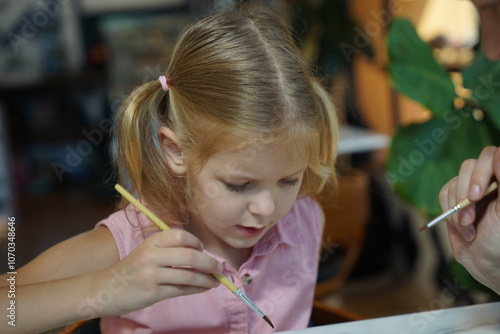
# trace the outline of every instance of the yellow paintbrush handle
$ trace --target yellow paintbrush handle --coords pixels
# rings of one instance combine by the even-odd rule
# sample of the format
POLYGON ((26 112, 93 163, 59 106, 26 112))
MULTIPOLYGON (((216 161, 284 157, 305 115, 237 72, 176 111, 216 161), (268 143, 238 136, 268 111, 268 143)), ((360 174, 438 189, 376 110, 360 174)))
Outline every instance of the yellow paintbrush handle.
POLYGON ((238 289, 228 278, 221 274, 211 274, 218 280, 233 293, 238 289))
POLYGON ((162 221, 139 201, 120 185, 116 183, 115 188, 116 190, 131 203, 136 207, 162 230, 167 230, 169 229, 168 225, 167 225, 162 221))

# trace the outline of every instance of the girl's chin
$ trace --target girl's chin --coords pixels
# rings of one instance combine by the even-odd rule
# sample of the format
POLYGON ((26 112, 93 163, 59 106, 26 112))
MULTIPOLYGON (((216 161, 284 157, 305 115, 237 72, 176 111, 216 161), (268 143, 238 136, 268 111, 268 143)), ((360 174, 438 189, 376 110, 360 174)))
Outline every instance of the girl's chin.
POLYGON ((231 247, 237 249, 243 249, 250 248, 256 245, 261 238, 263 234, 262 234, 257 237, 252 238, 239 236, 224 240, 225 243, 231 247))

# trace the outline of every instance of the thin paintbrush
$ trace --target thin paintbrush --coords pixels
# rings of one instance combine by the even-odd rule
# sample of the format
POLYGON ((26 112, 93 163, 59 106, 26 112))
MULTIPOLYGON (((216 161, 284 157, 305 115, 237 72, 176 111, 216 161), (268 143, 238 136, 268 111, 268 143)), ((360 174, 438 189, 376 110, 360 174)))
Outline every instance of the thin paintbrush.
MULTIPOLYGON (((246 295, 222 274, 211 274, 241 300, 261 317, 273 328, 274 327, 271 321, 246 295)), ((167 230, 170 228, 163 222, 153 213, 148 209, 133 196, 125 189, 120 185, 116 183, 115 189, 125 198, 138 209, 154 223, 162 230, 167 230)))
MULTIPOLYGON (((426 230, 446 219, 446 218, 454 213, 459 211, 464 208, 468 206, 473 203, 468 199, 465 199, 450 209, 440 215, 433 220, 428 223, 420 228, 419 227, 419 232, 426 230)), ((490 184, 486 190, 484 196, 488 195, 498 188, 498 183, 495 181, 490 184)))

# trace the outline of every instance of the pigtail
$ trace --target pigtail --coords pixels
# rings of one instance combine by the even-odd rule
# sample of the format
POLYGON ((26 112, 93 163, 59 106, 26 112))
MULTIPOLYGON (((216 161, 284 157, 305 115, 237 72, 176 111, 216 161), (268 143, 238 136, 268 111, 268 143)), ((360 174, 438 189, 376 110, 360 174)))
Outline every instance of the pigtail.
POLYGON ((146 83, 133 91, 125 101, 121 110, 117 113, 115 122, 116 148, 117 160, 121 162, 117 165, 121 167, 119 171, 120 175, 120 181, 124 183, 134 191, 142 192, 142 184, 144 160, 145 155, 143 151, 145 145, 144 141, 151 139, 149 134, 150 126, 153 122, 154 114, 152 105, 159 90, 158 84, 150 83, 146 83))
MULTIPOLYGON (((137 193, 140 199, 144 200, 152 211, 164 217, 172 205, 165 207, 165 203, 182 202, 179 192, 174 190, 165 192, 166 188, 170 190, 175 183, 173 173, 168 169, 157 138, 157 132, 160 126, 165 125, 166 104, 165 93, 159 81, 153 81, 142 85, 134 90, 125 101, 121 109, 116 115, 115 120, 116 159, 120 182, 133 193, 137 193), (166 199, 163 204, 160 198, 166 199)), ((122 201, 121 206, 124 207, 126 203, 122 201)))
POLYGON ((338 134, 338 120, 335 108, 330 95, 317 80, 312 80, 312 89, 316 99, 317 111, 319 115, 319 139, 320 143, 319 150, 319 161, 321 165, 316 172, 319 176, 321 180, 316 189, 316 194, 319 194, 325 188, 331 192, 331 196, 337 192, 337 177, 335 168, 335 164, 337 156, 338 134))

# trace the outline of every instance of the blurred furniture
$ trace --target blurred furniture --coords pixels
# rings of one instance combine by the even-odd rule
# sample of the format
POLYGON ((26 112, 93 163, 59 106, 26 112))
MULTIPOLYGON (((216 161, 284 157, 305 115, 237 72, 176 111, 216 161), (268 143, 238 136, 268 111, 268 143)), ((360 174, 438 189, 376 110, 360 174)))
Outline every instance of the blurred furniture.
POLYGON ((311 322, 316 326, 321 326, 340 323, 347 322, 351 321, 364 320, 365 318, 355 313, 351 312, 331 306, 323 302, 318 300, 314 300, 312 312, 311 317, 311 322))
POLYGON ((339 178, 338 192, 333 203, 329 199, 328 189, 325 194, 325 199, 320 203, 324 211, 325 217, 325 223, 322 241, 317 287, 315 293, 317 299, 335 291, 344 284, 357 261, 363 244, 365 227, 370 211, 369 176, 360 169, 351 169, 348 174, 339 178))
POLYGON ((391 139, 390 136, 363 128, 344 124, 339 125, 339 135, 338 154, 350 154, 373 151, 375 150, 389 148, 391 139))
POLYGON ((7 224, 6 217, 14 214, 14 210, 13 191, 11 181, 11 174, 10 170, 11 166, 10 153, 8 152, 7 137, 7 129, 3 115, 2 106, 0 104, 0 232, 2 231, 2 227, 7 224))
MULTIPOLYGON (((8 217, 15 216, 14 207, 14 195, 12 186, 10 153, 8 151, 6 127, 3 118, 2 104, 0 104, 0 241, 1 249, 7 251, 8 225, 9 221, 8 217)), ((8 259, 5 255, 0 262, 3 268, 8 268, 8 259)))
POLYGON ((0 86, 0 100, 2 117, 8 133, 6 140, 9 144, 8 149, 12 159, 13 186, 19 193, 46 194, 61 186, 83 182, 102 182, 104 173, 109 169, 107 153, 105 147, 111 128, 110 114, 106 104, 106 92, 103 74, 97 71, 88 71, 77 74, 53 76, 35 84, 22 86, 0 86))
POLYGON ((348 174, 339 178, 338 191, 333 202, 328 199, 332 196, 327 189, 324 193, 324 199, 321 203, 325 216, 325 224, 323 233, 317 284, 315 291, 311 320, 312 326, 318 326, 365 319, 360 315, 328 305, 320 299, 336 291, 344 284, 355 265, 363 245, 365 227, 370 211, 369 178, 366 173, 358 169, 351 169, 348 174))

